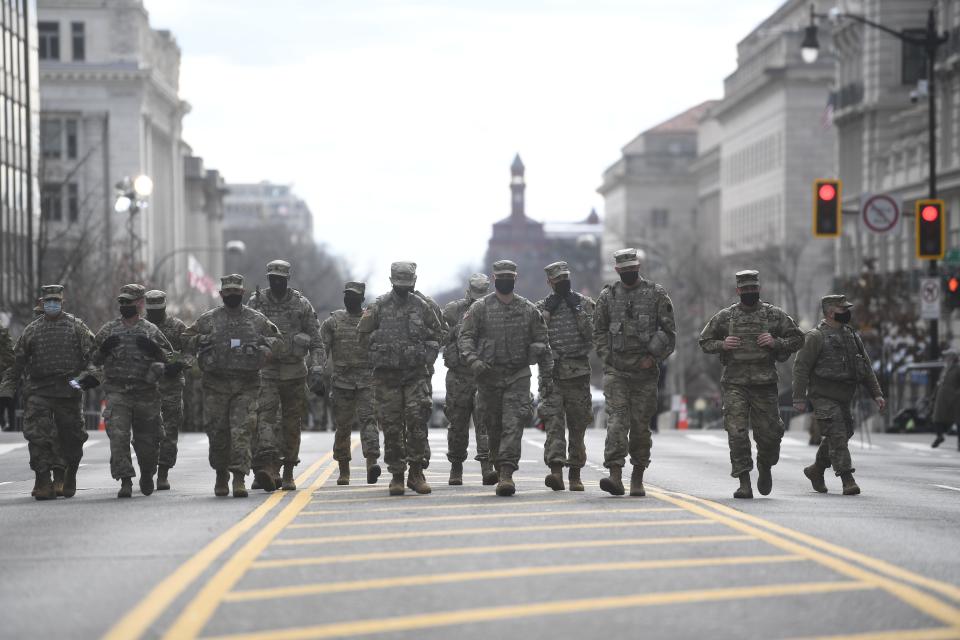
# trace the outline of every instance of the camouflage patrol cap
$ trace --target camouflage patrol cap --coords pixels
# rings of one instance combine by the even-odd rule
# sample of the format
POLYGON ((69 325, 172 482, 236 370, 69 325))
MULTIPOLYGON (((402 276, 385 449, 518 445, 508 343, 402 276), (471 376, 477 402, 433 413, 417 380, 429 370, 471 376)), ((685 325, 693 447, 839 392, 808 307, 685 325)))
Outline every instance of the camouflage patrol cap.
POLYGON ((268 263, 266 273, 268 276, 273 275, 283 276, 289 278, 290 276, 291 266, 289 262, 282 260, 274 260, 268 263))
POLYGON ((238 274, 229 274, 221 277, 221 292, 234 291, 244 291, 244 279, 242 275, 238 274))
POLYGON ((390 281, 393 285, 404 286, 413 286, 416 282, 416 262, 399 261, 391 264, 391 274, 390 281))
POLYGON ((755 270, 744 270, 736 273, 735 275, 737 287, 752 286, 760 286, 759 277, 759 272, 755 270))
POLYGON ((53 299, 62 300, 64 287, 58 284, 56 285, 43 285, 41 288, 41 300, 46 300, 53 299))
POLYGON ((469 291, 477 295, 486 295, 489 291, 490 283, 489 279, 485 274, 475 273, 470 276, 468 285, 469 291))
POLYGON ((348 292, 348 291, 356 293, 362 296, 365 295, 365 283, 361 282, 351 281, 345 282, 344 292, 348 292))
POLYGON ((550 264, 545 267, 544 270, 550 280, 569 279, 570 271, 567 262, 563 261, 559 261, 550 264))
POLYGON ((118 301, 122 303, 125 302, 136 302, 143 298, 145 293, 145 287, 139 284, 126 284, 121 287, 118 297, 118 301))
POLYGON ((502 259, 493 263, 493 272, 494 276, 511 276, 515 278, 517 275, 517 266, 515 262, 506 259, 502 259))
POLYGON ((829 294, 821 298, 821 309, 825 312, 828 307, 836 306, 844 308, 849 308, 854 306, 852 303, 848 302, 845 295, 841 294, 829 294))
POLYGON ((637 249, 631 248, 627 248, 616 251, 613 255, 615 264, 615 268, 620 268, 634 266, 639 266, 640 262, 641 254, 637 249))
POLYGON ((166 309, 166 293, 161 290, 151 290, 145 293, 145 309, 166 309))

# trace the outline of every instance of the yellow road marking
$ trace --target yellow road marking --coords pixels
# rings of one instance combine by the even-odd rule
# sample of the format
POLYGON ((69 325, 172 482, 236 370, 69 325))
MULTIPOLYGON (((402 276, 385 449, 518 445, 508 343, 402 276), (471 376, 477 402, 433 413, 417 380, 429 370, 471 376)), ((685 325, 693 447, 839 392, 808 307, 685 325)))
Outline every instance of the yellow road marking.
MULTIPOLYGON (((431 503, 438 499, 474 497, 482 497, 489 498, 491 502, 523 504, 523 496, 534 494, 556 495, 552 490, 534 490, 522 492, 520 497, 515 496, 509 500, 496 496, 493 487, 481 492, 462 493, 457 491, 434 491, 429 497, 419 496, 408 491, 404 496, 388 496, 386 486, 379 489, 383 492, 383 496, 368 498, 316 498, 313 503, 323 505, 332 504, 367 503, 371 501, 388 501, 394 503, 405 503, 411 505, 424 502, 431 503)), ((322 492, 326 495, 334 492, 322 492)))
POLYGON ((338 536, 287 538, 274 541, 273 545, 301 545, 324 544, 343 542, 357 542, 408 539, 420 539, 428 537, 444 537, 509 533, 602 529, 620 530, 631 527, 690 525, 714 525, 715 521, 707 519, 679 519, 675 520, 653 520, 626 522, 582 523, 572 524, 492 527, 465 529, 458 529, 367 534, 354 534, 338 536))
POLYGON ((293 640, 355 636, 377 633, 396 632, 549 615, 557 615, 638 607, 788 596, 809 595, 874 589, 873 585, 857 582, 843 582, 831 581, 682 591, 567 600, 508 606, 499 606, 336 623, 289 629, 276 629, 252 633, 216 636, 216 640, 293 640))
POLYGON ((626 562, 588 563, 561 565, 516 567, 483 571, 455 572, 443 574, 412 575, 387 578, 309 584, 283 587, 234 591, 225 596, 224 601, 238 602, 322 594, 417 586, 423 586, 509 578, 517 578, 618 571, 695 568, 740 565, 787 563, 807 560, 798 556, 781 554, 777 555, 673 559, 626 562))
POLYGON ((788 552, 803 556, 846 576, 882 589, 918 610, 946 624, 960 629, 960 611, 930 595, 910 586, 868 571, 839 558, 831 556, 756 527, 698 504, 656 491, 650 493, 659 499, 684 508, 693 513, 753 536, 788 552))
MULTIPOLYGON (((210 566, 239 539, 261 521, 290 492, 277 491, 271 495, 243 519, 215 538, 151 590, 143 599, 108 631, 103 640, 118 640, 140 637, 174 600, 182 593, 210 566)), ((309 466, 296 480, 297 484, 305 483, 311 475, 332 457, 332 453, 328 453, 309 466)))
POLYGON ((960 633, 956 629, 946 628, 934 628, 930 629, 910 629, 890 631, 868 632, 844 635, 816 636, 791 639, 794 640, 902 640, 906 638, 910 640, 955 640, 960 639, 960 633))
POLYGON ((417 516, 405 518, 382 518, 363 520, 337 521, 314 523, 291 524, 288 529, 308 529, 333 528, 351 526, 386 526, 396 524, 423 523, 485 519, 493 518, 502 519, 526 518, 577 515, 589 515, 635 513, 654 513, 683 511, 675 506, 664 508, 593 509, 496 513, 484 513, 456 515, 433 516, 429 517, 417 516))
POLYGON ((252 566, 253 569, 266 569, 376 561, 479 555, 495 555, 505 553, 558 550, 657 545, 711 543, 756 541, 751 535, 731 535, 694 536, 645 538, 620 540, 585 540, 554 542, 545 542, 473 547, 460 547, 350 554, 342 554, 256 561, 252 566))
MULTIPOLYGON (((561 498, 553 500, 537 500, 522 502, 510 500, 506 501, 501 500, 478 503, 478 502, 436 505, 432 504, 427 504, 422 501, 409 502, 404 506, 366 508, 361 511, 365 513, 374 513, 408 511, 418 512, 426 510, 471 509, 495 508, 550 504, 575 503, 583 504, 582 500, 576 499, 561 498)), ((330 515, 352 515, 358 511, 352 509, 322 509, 318 510, 302 511, 299 516, 330 515)))

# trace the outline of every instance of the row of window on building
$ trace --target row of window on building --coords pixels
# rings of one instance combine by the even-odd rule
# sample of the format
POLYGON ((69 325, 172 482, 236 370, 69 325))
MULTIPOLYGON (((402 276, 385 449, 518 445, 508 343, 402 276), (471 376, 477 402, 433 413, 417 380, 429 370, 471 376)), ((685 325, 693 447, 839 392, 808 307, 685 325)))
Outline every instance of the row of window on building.
MULTIPOLYGON (((59 22, 53 21, 39 21, 38 26, 38 54, 40 60, 61 61, 61 26, 59 22)), ((71 60, 75 62, 83 62, 86 58, 85 27, 84 22, 70 22, 69 27, 71 46, 71 60)))
POLYGON ((733 153, 723 160, 723 180, 726 185, 735 185, 781 167, 783 163, 783 132, 775 132, 733 153))
POLYGON ((78 158, 78 120, 73 118, 43 118, 40 123, 41 151, 43 159, 68 159, 72 160, 78 158))

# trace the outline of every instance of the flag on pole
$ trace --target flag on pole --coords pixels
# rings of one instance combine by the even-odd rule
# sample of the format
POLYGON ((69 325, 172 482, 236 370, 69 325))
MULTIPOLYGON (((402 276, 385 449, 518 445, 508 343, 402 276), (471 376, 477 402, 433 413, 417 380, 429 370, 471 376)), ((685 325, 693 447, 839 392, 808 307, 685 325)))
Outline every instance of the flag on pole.
POLYGON ((205 274, 205 270, 199 260, 193 254, 188 254, 188 265, 187 273, 189 286, 201 293, 210 294, 215 300, 218 296, 217 286, 214 280, 205 274))

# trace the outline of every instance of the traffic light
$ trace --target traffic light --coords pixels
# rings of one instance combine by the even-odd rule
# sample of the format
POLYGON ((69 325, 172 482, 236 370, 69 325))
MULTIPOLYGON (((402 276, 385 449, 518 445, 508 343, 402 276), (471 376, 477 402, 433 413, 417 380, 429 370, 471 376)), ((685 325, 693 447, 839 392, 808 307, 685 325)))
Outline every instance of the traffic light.
POLYGON ((916 255, 918 259, 926 259, 937 260, 942 259, 945 253, 945 205, 943 200, 918 200, 915 206, 916 230, 916 255))
POLYGON ((841 232, 841 214, 842 210, 841 203, 842 181, 833 179, 819 179, 814 181, 813 233, 815 237, 838 237, 841 232))
POLYGON ((947 309, 953 309, 960 308, 960 277, 958 277, 957 273, 951 273, 946 276, 945 284, 946 290, 944 297, 944 302, 947 309))

